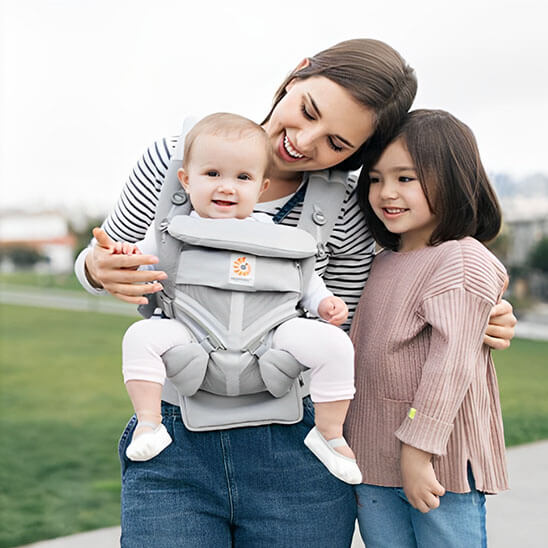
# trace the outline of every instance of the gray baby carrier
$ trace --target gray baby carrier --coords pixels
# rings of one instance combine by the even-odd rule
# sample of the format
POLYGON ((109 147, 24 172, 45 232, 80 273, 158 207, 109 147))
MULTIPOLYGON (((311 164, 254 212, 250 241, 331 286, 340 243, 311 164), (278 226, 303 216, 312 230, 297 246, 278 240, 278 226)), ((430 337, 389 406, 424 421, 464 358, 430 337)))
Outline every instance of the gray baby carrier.
POLYGON ((194 431, 213 430, 273 423, 292 424, 302 420, 303 375, 304 367, 289 353, 271 348, 273 332, 285 320, 304 314, 298 305, 314 268, 315 258, 325 256, 325 245, 335 223, 348 185, 355 185, 355 178, 344 172, 318 172, 309 174, 299 228, 258 222, 250 223, 234 219, 214 220, 190 216, 190 203, 177 178, 176 172, 182 165, 184 137, 189 128, 184 128, 170 162, 157 207, 155 227, 160 268, 168 274, 167 280, 162 281, 163 291, 149 296, 149 305, 139 308, 143 316, 149 317, 158 306, 165 316, 182 321, 192 334, 195 342, 172 348, 162 356, 166 367, 167 382, 171 382, 178 392, 183 420, 187 428, 194 431))

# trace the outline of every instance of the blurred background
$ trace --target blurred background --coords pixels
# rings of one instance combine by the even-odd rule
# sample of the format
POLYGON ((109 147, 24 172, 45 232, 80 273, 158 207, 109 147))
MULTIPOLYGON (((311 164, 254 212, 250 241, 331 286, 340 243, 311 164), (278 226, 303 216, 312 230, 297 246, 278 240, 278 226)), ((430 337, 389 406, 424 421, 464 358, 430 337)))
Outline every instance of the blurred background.
POLYGON ((118 523, 119 483, 115 444, 131 411, 120 375, 120 338, 126 327, 136 319, 134 308, 110 299, 92 299, 80 290, 72 274, 73 257, 89 240, 90 228, 101 221, 114 204, 128 173, 146 147, 159 137, 178 134, 184 117, 224 110, 240 113, 259 122, 266 114, 275 90, 289 71, 305 57, 345 39, 364 36, 383 40, 397 49, 416 70, 420 88, 413 108, 440 108, 452 112, 472 128, 504 209, 504 228, 491 247, 509 269, 512 281, 507 295, 521 320, 517 339, 509 350, 495 356, 501 384, 507 441, 511 445, 548 437, 548 373, 546 369, 548 318, 548 157, 545 138, 548 121, 547 4, 541 0, 459 1, 304 1, 296 2, 141 0, 4 0, 0 2, 1 69, 0 106, 0 290, 1 309, 0 452, 1 507, 0 548, 118 523))

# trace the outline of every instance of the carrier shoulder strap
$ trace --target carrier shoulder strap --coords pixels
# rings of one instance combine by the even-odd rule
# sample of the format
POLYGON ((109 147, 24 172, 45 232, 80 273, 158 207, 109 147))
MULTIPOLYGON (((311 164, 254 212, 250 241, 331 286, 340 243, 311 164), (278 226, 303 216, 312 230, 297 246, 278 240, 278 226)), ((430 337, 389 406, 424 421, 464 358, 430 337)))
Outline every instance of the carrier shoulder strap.
POLYGON ((309 232, 317 241, 317 259, 323 259, 327 254, 326 245, 338 218, 341 213, 341 207, 348 192, 354 189, 357 183, 357 174, 353 172, 349 173, 345 171, 331 170, 309 172, 306 193, 304 199, 302 212, 297 227, 309 232))
MULTIPOLYGON (((198 120, 193 115, 184 119, 182 131, 178 139, 174 150, 171 155, 169 165, 161 189, 155 215, 154 223, 157 251, 160 261, 162 270, 168 274, 168 278, 162 282, 164 289, 162 293, 169 298, 173 299, 175 288, 175 276, 179 258, 177 253, 179 244, 170 238, 166 238, 165 234, 171 218, 176 215, 188 215, 191 210, 190 200, 178 180, 177 173, 182 164, 184 153, 184 143, 186 135, 198 120)), ((147 295, 149 303, 138 307, 139 313, 145 317, 150 317, 158 306, 158 294, 147 295)))

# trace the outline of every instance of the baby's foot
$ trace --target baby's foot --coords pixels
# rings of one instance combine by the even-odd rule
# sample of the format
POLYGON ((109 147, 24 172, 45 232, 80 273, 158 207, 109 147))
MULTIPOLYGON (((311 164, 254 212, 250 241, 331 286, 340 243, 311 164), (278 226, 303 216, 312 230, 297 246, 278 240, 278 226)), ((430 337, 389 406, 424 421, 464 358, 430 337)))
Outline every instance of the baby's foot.
POLYGON ((315 426, 305 438, 304 443, 314 454, 328 469, 334 476, 343 481, 350 484, 358 484, 362 482, 362 475, 356 462, 353 451, 349 448, 347 442, 341 437, 327 441, 315 426))
POLYGON ((173 441, 163 424, 157 424, 145 422, 139 422, 136 428, 131 442, 126 450, 126 455, 130 460, 137 461, 146 461, 151 459, 156 456, 168 446, 173 441))

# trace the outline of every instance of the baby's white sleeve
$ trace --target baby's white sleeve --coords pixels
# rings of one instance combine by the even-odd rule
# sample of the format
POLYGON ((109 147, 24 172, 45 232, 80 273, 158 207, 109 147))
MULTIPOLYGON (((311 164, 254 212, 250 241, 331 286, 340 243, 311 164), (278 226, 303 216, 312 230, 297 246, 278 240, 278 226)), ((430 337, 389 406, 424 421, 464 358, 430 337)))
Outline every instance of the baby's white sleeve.
POLYGON ((320 276, 315 271, 311 277, 308 286, 305 288, 301 304, 310 314, 316 317, 319 317, 318 310, 319 305, 322 300, 327 297, 333 296, 333 293, 328 289, 320 276))

